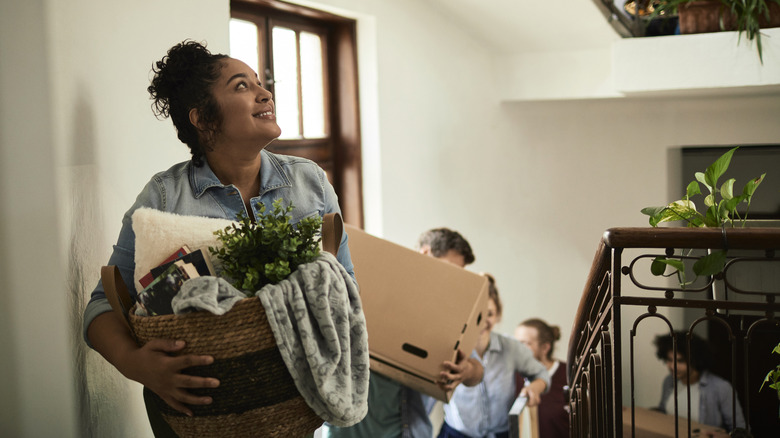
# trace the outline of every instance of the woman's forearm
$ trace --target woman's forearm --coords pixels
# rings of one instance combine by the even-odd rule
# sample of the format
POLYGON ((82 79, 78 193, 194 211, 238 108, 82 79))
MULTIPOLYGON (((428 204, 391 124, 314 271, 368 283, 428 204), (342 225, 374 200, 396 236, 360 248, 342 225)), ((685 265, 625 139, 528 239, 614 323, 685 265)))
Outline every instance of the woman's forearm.
POLYGON ((125 366, 127 362, 126 357, 133 351, 139 348, 127 327, 114 312, 107 312, 96 316, 87 329, 87 336, 93 348, 101 354, 104 358, 121 372, 126 378, 132 378, 125 366))

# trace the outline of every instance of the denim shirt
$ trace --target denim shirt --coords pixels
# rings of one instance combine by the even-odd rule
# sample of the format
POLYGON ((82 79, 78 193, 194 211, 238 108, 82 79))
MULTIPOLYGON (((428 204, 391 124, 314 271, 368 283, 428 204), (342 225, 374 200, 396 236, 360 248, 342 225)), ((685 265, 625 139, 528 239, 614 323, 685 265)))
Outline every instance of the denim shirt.
MULTIPOLYGON (((190 160, 174 165, 169 169, 153 176, 143 189, 132 206, 124 215, 121 230, 108 264, 117 266, 132 298, 135 299, 137 293, 134 284, 135 254, 135 236, 132 226, 132 214, 142 206, 176 214, 236 220, 239 212, 247 215, 246 207, 238 190, 234 185, 223 185, 206 163, 200 167, 194 166, 190 160)), ((259 216, 258 201, 264 205, 267 212, 272 210, 273 200, 283 198, 283 208, 293 203, 294 209, 291 213, 291 223, 295 224, 305 217, 336 212, 341 213, 337 197, 323 170, 312 161, 301 158, 275 154, 262 150, 260 174, 261 180, 259 194, 251 199, 251 206, 255 217, 259 216)), ((103 284, 99 281, 84 312, 83 332, 85 340, 88 327, 98 315, 112 310, 105 296, 103 284)), ((354 280, 354 271, 348 246, 348 236, 343 233, 337 258, 354 280)))
POLYGON ((324 434, 325 438, 430 438, 434 432, 428 415, 434 404, 435 400, 401 384, 377 373, 371 371, 369 383, 368 413, 362 421, 350 427, 343 428, 327 425, 324 434))
POLYGON ((545 392, 549 391, 550 385, 549 373, 542 363, 536 360, 528 347, 513 338, 491 331, 489 345, 482 358, 475 354, 471 357, 477 357, 484 369, 483 379, 477 386, 469 387, 461 384, 456 387, 449 403, 444 405, 445 422, 459 432, 471 437, 494 437, 496 433, 508 432, 510 428, 508 414, 515 399, 515 371, 532 381, 540 377, 546 384, 545 392))

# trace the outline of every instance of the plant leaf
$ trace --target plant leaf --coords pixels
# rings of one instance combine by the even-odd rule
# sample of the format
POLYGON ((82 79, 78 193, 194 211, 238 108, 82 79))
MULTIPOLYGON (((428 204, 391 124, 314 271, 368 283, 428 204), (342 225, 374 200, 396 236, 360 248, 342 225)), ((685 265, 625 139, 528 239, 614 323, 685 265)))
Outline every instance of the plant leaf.
POLYGON ((701 227, 705 226, 703 216, 702 216, 698 214, 695 216, 690 218, 688 223, 688 227, 701 227))
POLYGON ((656 207, 646 207, 641 210, 641 213, 652 217, 657 215, 663 211, 666 207, 667 206, 658 206, 656 207))
POLYGON ((763 180, 766 174, 766 172, 760 176, 752 180, 748 181, 743 189, 743 193, 751 198, 757 188, 763 180))
POLYGON ((714 275, 722 271, 725 265, 726 259, 726 250, 717 250, 697 260, 693 267, 694 273, 699 276, 709 276, 714 275))
POLYGON ((670 266, 674 268, 680 272, 684 272, 685 267, 683 261, 676 259, 668 259, 662 256, 660 256, 655 258, 651 267, 651 271, 655 275, 661 275, 665 270, 666 265, 670 266), (661 269, 661 266, 664 266, 664 271, 661 271, 661 274, 654 273, 661 269))
POLYGON ((708 184, 705 178, 705 174, 702 172, 696 172, 695 175, 696 180, 705 185, 710 193, 711 191, 712 193, 712 186, 708 184))
POLYGON ((702 193, 700 189, 700 187, 697 181, 693 181, 687 186, 686 191, 686 197, 690 198, 691 197, 702 193))
POLYGON ((647 214, 650 212, 654 212, 650 219, 650 223, 653 227, 662 222, 668 222, 680 220, 687 220, 699 214, 695 209, 695 205, 692 201, 678 200, 664 207, 660 211, 656 211, 657 208, 649 208, 647 212, 643 211, 647 214))
POLYGON ((725 172, 728 168, 733 154, 739 147, 734 147, 725 153, 709 166, 705 171, 704 178, 709 187, 717 187, 718 180, 725 172))
POLYGON ((715 205, 715 199, 714 194, 710 193, 710 194, 706 196, 704 200, 704 204, 708 207, 713 207, 711 206, 715 205))
POLYGON ((720 227, 720 220, 717 214, 717 206, 712 206, 708 208, 705 216, 704 221, 705 226, 710 227, 720 227))
POLYGON ((741 195, 725 201, 725 207, 724 207, 729 213, 733 214, 736 210, 736 206, 740 203, 744 201, 748 197, 745 195, 741 195))
POLYGON ((728 200, 733 198, 733 188, 735 181, 734 177, 724 182, 724 183, 721 187, 720 191, 721 195, 724 199, 728 200))
POLYGON ((666 268, 668 264, 663 262, 667 259, 664 257, 660 256, 655 258, 651 264, 651 273, 655 276, 662 276, 665 272, 666 268))

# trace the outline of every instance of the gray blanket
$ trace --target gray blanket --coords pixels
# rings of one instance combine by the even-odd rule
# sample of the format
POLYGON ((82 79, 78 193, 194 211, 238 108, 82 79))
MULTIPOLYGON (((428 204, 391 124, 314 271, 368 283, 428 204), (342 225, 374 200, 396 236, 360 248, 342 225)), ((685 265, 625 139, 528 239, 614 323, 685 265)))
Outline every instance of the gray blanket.
POLYGON ((232 286, 228 281, 220 277, 207 276, 203 277, 197 277, 184 282, 181 289, 172 299, 171 306, 174 313, 178 315, 200 311, 207 311, 216 315, 222 315, 230 310, 237 303, 243 299, 248 298, 246 294, 232 286))
MULTIPOLYGON (((255 293, 264 307, 278 347, 299 392, 316 414, 329 423, 342 427, 353 425, 363 419, 367 412, 369 361, 366 327, 358 290, 352 279, 335 257, 323 251, 314 262, 302 265, 286 279, 275 285, 267 285, 255 293)), ((174 311, 178 314, 204 310, 217 314, 223 314, 245 295, 221 277, 204 276, 188 280, 173 302, 174 311)))
POLYGON ((277 284, 268 285, 256 292, 265 309, 279 349, 300 393, 315 413, 331 424, 342 427, 351 426, 364 418, 368 410, 368 336, 357 286, 344 268, 333 255, 324 252, 313 262, 302 265, 286 279, 277 284))
POLYGON ((315 413, 331 424, 342 427, 353 425, 363 419, 367 412, 369 368, 368 340, 362 307, 357 286, 346 271, 333 255, 324 252, 313 262, 299 266, 295 272, 278 284, 265 286, 256 294, 262 302, 281 354, 301 394, 315 413))

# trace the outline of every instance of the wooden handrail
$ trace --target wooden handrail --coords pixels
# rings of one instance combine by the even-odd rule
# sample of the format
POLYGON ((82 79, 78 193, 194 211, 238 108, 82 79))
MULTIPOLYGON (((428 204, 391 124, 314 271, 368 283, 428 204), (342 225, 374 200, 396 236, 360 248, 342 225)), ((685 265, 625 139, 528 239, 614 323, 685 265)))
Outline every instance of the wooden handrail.
MULTIPOLYGON (((570 396, 572 430, 596 431, 597 435, 620 436, 621 409, 623 401, 621 395, 622 387, 621 350, 627 341, 621 338, 624 328, 620 310, 634 306, 648 309, 636 322, 656 313, 656 307, 707 309, 708 315, 699 319, 711 318, 716 309, 756 311, 767 314, 765 321, 773 321, 772 311, 780 315, 780 305, 776 300, 778 295, 777 291, 742 292, 729 282, 727 274, 713 276, 710 283, 714 291, 717 284, 741 294, 763 295, 766 301, 750 301, 741 296, 734 300, 708 298, 704 300, 675 295, 679 289, 667 290, 665 296, 633 294, 622 288, 621 277, 631 275, 634 261, 653 256, 646 254, 633 255, 636 251, 623 253, 626 248, 657 254, 659 249, 720 249, 735 250, 729 257, 735 265, 740 262, 779 263, 778 252, 780 248, 780 228, 746 228, 618 227, 605 230, 600 240, 590 269, 573 323, 567 355, 567 377, 572 389, 570 396), (765 258, 755 255, 749 258, 738 250, 765 251, 765 258), (629 264, 623 261, 624 256, 629 256, 629 264), (601 392, 605 383, 608 388, 601 392)), ((637 283, 630 277, 639 290, 664 290, 637 283)), ((631 402, 633 407, 633 385, 631 402)), ((582 436, 576 432, 571 436, 582 436)))
POLYGON ((751 249, 780 249, 780 228, 711 228, 663 227, 659 228, 647 227, 635 227, 633 228, 610 228, 604 234, 602 241, 611 248, 695 248, 699 249, 710 248, 751 249))
POLYGON ((694 248, 699 249, 714 248, 745 249, 780 249, 780 228, 699 228, 677 227, 615 227, 605 231, 599 244, 587 278, 572 328, 568 352, 568 373, 572 373, 575 362, 576 351, 574 347, 579 344, 582 331, 593 303, 597 286, 609 268, 611 250, 617 248, 694 248))
POLYGON ((597 289, 597 286, 609 268, 611 257, 611 253, 606 241, 606 232, 605 237, 601 240, 597 249, 590 269, 576 314, 570 337, 567 359, 567 381, 571 381, 573 368, 575 363, 576 347, 579 343, 584 327, 587 322, 589 312, 595 299, 595 295, 589 292, 597 289))

